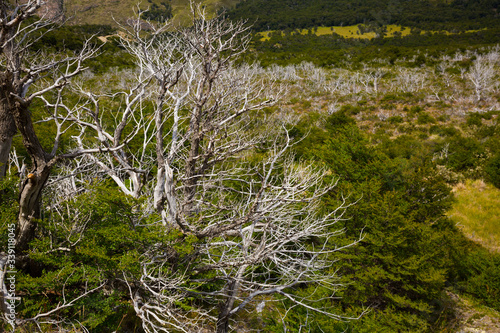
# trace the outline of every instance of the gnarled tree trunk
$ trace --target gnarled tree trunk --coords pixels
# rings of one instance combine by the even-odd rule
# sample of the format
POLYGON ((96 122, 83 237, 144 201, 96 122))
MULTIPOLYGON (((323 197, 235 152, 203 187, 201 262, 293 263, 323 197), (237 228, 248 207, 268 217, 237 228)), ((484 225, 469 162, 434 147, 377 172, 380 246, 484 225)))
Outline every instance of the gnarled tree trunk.
POLYGON ((29 109, 29 104, 19 100, 15 100, 13 110, 15 123, 17 128, 21 133, 23 137, 23 143, 31 158, 32 162, 32 168, 20 190, 19 199, 19 204, 20 208, 16 233, 16 250, 21 253, 27 250, 30 241, 34 239, 36 224, 35 220, 38 216, 39 212, 39 206, 42 190, 50 174, 52 167, 56 163, 56 158, 53 158, 44 151, 34 130, 29 109))
POLYGON ((12 85, 12 74, 8 72, 0 72, 0 180, 5 177, 9 159, 9 153, 11 149, 12 139, 16 132, 16 128, 11 108, 12 103, 10 94, 13 90, 12 85))
POLYGON ((5 176, 12 139, 18 129, 23 137, 23 142, 32 160, 32 169, 22 187, 19 196, 19 201, 20 209, 16 234, 16 249, 19 254, 27 251, 29 242, 34 238, 36 225, 35 220, 38 216, 40 198, 42 189, 49 175, 53 163, 48 163, 51 159, 44 151, 35 133, 33 126, 29 109, 29 102, 25 102, 21 99, 14 96, 16 92, 13 82, 13 75, 10 71, 0 72, 0 179, 5 176))

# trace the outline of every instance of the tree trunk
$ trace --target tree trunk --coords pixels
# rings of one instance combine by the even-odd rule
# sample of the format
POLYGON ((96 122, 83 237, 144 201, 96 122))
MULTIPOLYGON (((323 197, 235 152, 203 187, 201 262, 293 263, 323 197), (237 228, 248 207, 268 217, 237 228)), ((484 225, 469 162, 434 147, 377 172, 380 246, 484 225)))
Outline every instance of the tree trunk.
POLYGON ((230 312, 234 306, 235 298, 239 285, 236 281, 232 281, 226 288, 226 292, 228 297, 221 307, 220 310, 217 322, 217 326, 216 331, 218 333, 225 333, 229 332, 229 324, 230 312))
POLYGON ((216 332, 219 333, 225 333, 229 332, 229 317, 225 317, 221 318, 220 315, 217 322, 217 328, 216 332))
POLYGON ((8 72, 0 72, 0 180, 5 177, 9 160, 9 155, 11 148, 13 136, 16 134, 16 127, 12 112, 11 92, 13 92, 12 81, 12 74, 8 72))
POLYGON ((20 190, 19 199, 19 204, 20 208, 16 233, 16 252, 20 254, 24 253, 28 250, 28 246, 35 236, 36 220, 39 216, 41 193, 44 186, 50 174, 52 167, 55 163, 56 159, 45 153, 34 130, 29 109, 29 104, 20 100, 15 100, 14 105, 12 109, 16 126, 23 136, 23 144, 31 158, 32 164, 32 168, 20 190))
MULTIPOLYGON (((2 134, 0 134, 0 146, 0 180, 4 178, 6 175, 9 159, 9 154, 11 149, 12 141, 12 137, 2 137, 2 134)), ((2 127, 1 120, 0 121, 0 128, 2 127)), ((1 128, 0 132, 2 132, 1 128)))
POLYGON ((33 173, 28 174, 28 178, 24 183, 21 189, 19 197, 19 203, 20 209, 18 217, 18 224, 16 232, 16 251, 22 253, 28 250, 29 243, 34 239, 36 226, 36 219, 40 217, 40 202, 42 190, 50 174, 51 167, 45 163, 41 166, 37 166, 33 173))

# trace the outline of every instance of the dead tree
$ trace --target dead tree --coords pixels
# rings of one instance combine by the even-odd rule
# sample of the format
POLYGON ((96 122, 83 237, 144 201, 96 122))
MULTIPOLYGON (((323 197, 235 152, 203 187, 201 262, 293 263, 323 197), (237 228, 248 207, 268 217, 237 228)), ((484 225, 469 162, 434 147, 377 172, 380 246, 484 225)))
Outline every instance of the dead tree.
POLYGON ((486 92, 494 89, 496 72, 494 66, 496 57, 498 59, 498 53, 493 51, 486 56, 477 55, 477 56, 469 70, 466 74, 466 76, 470 81, 474 87, 475 97, 476 102, 479 102, 484 99, 486 92))
POLYGON ((83 62, 96 54, 97 49, 87 41, 79 52, 71 56, 53 57, 43 54, 31 54, 30 47, 42 36, 41 29, 50 26, 58 18, 46 19, 42 17, 30 23, 26 20, 34 16, 43 5, 41 0, 30 0, 21 4, 17 2, 13 5, 5 1, 0 4, 0 84, 1 88, 0 105, 0 162, 1 168, 0 179, 5 175, 6 157, 10 148, 13 135, 19 132, 23 138, 23 144, 31 158, 31 168, 20 190, 19 199, 20 210, 18 220, 16 235, 16 249, 19 254, 27 250, 29 242, 33 239, 36 225, 34 221, 37 215, 38 207, 42 190, 54 165, 65 155, 59 153, 59 143, 64 130, 60 119, 56 121, 57 132, 52 150, 47 152, 42 146, 33 125, 30 106, 34 99, 41 97, 50 92, 61 90, 69 83, 70 79, 84 70, 83 62))
POLYGON ((236 57, 248 49, 248 28, 242 23, 232 23, 219 16, 209 20, 202 7, 193 6, 191 27, 175 29, 168 25, 149 36, 144 36, 138 23, 121 42, 130 53, 136 57, 140 74, 151 79, 146 90, 152 93, 144 99, 153 105, 152 117, 155 123, 154 137, 156 162, 154 187, 144 196, 151 197, 163 233, 177 232, 183 235, 180 239, 191 240, 193 249, 187 254, 178 253, 168 244, 157 244, 143 254, 141 277, 125 276, 136 313, 141 319, 146 332, 193 332, 205 329, 227 332, 236 313, 262 302, 267 296, 278 294, 295 304, 338 318, 324 309, 317 308, 311 298, 298 296, 296 286, 312 283, 320 284, 335 291, 335 278, 324 273, 329 263, 327 256, 339 249, 333 245, 333 237, 339 233, 334 226, 349 204, 343 203, 333 212, 318 214, 319 199, 336 185, 323 181, 324 170, 295 162, 289 151, 292 144, 287 128, 274 117, 265 118, 257 112, 275 101, 276 88, 273 78, 264 77, 256 66, 236 64, 236 57), (200 300, 181 306, 190 298, 200 300), (312 239, 319 241, 314 245, 307 243, 312 239))

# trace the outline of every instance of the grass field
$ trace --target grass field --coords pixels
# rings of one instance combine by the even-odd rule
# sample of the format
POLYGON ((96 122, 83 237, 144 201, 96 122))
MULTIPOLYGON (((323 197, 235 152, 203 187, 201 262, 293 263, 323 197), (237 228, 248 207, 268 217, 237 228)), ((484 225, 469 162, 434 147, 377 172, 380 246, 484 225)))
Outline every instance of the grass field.
MULTIPOLYGON (((310 30, 316 36, 332 34, 334 32, 345 38, 349 38, 368 39, 376 37, 376 32, 367 32, 361 33, 359 29, 359 25, 353 25, 351 26, 343 26, 321 27, 314 28, 308 29, 303 29, 299 31, 302 34, 308 34, 310 30)), ((410 28, 396 25, 387 25, 386 30, 385 37, 406 36, 410 34, 410 28)), ((261 40, 264 41, 269 39, 269 35, 275 32, 274 30, 257 33, 262 36, 261 40)), ((431 33, 444 33, 448 35, 453 33, 446 31, 426 31, 422 30, 420 33, 422 34, 430 32, 431 33)), ((480 31, 480 30, 467 30, 466 33, 470 33, 480 31)), ((487 29, 480 29, 485 30, 487 29)))
POLYGON ((464 185, 462 183, 454 187, 454 191, 456 199, 453 209, 449 212, 449 216, 456 222, 458 227, 463 231, 466 236, 479 243, 495 251, 500 251, 500 190, 479 180, 473 181, 467 180, 464 185))
MULTIPOLYGON (((349 38, 370 39, 376 37, 376 32, 367 32, 361 33, 359 29, 359 25, 353 25, 351 26, 341 26, 323 27, 319 27, 312 29, 303 29, 299 31, 302 34, 308 34, 310 30, 316 36, 332 34, 333 32, 345 38, 349 38)), ((396 34, 400 34, 401 36, 405 36, 410 34, 410 28, 406 27, 402 27, 397 25, 388 25, 386 27, 387 31, 385 35, 387 37, 394 37, 396 34)), ((267 31, 265 32, 261 32, 262 40, 269 40, 269 35, 275 31, 267 31)))

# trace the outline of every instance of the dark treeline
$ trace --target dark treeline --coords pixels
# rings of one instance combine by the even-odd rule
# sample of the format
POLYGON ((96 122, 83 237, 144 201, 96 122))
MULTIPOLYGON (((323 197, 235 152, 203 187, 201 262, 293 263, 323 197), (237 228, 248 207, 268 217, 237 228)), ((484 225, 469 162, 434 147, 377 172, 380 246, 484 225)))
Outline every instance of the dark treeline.
POLYGON ((294 29, 300 29, 317 26, 335 26, 373 23, 379 25, 396 24, 428 30, 455 30, 460 31, 490 27, 498 24, 498 9, 500 1, 496 0, 475 0, 471 1, 457 0, 450 3, 442 0, 436 1, 429 1, 399 0, 394 1, 380 0, 366 0, 362 1, 338 0, 243 0, 228 15, 233 19, 248 19, 254 26, 255 31, 294 29))
MULTIPOLYGON (((399 58, 410 57, 422 52, 432 55, 442 54, 444 52, 451 54, 471 47, 476 48, 487 45, 494 45, 500 43, 500 29, 494 28, 468 33, 452 34, 438 33, 412 34, 402 37, 363 39, 345 38, 336 34, 317 36, 313 34, 302 34, 288 31, 272 33, 267 41, 261 40, 258 34, 254 41, 255 55, 264 66, 274 63, 282 65, 307 61, 320 66, 342 66, 347 59, 352 64, 368 61, 378 58, 387 59, 392 63, 399 58)), ((431 61, 427 57, 424 61, 431 61)))

